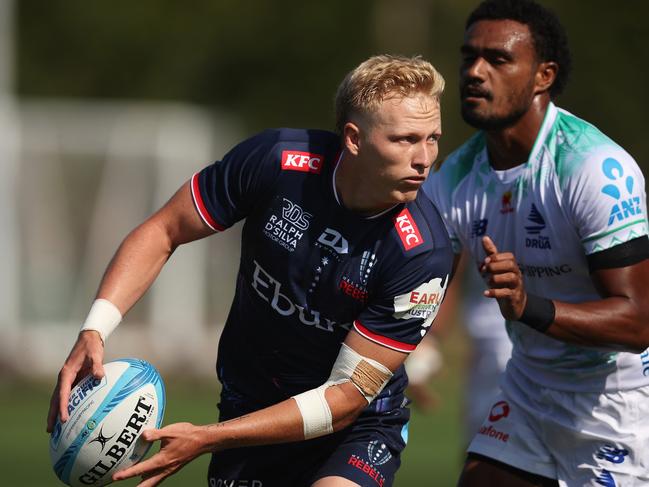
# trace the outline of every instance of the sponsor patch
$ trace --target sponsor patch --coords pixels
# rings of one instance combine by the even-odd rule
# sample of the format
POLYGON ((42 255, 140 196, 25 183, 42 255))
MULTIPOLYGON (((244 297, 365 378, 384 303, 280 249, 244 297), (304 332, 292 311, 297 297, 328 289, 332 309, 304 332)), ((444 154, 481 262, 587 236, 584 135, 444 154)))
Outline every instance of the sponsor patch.
POLYGON ((539 234, 546 229, 546 225, 545 220, 541 213, 538 209, 535 204, 532 204, 528 218, 529 224, 525 226, 528 235, 525 238, 525 246, 528 248, 534 248, 538 249, 551 250, 551 245, 549 237, 541 235, 539 234))
POLYGON ((265 224, 263 232, 267 237, 280 245, 290 252, 293 252, 304 235, 304 231, 308 229, 313 215, 305 211, 298 205, 286 198, 282 198, 282 203, 281 214, 275 210, 270 216, 265 224))
POLYGON ((286 150, 282 152, 281 169, 286 170, 305 172, 316 174, 320 174, 324 160, 324 156, 322 155, 308 152, 298 151, 290 151, 286 150))
POLYGON ((477 219, 473 221, 472 226, 471 233, 471 237, 480 237, 485 235, 487 230, 488 219, 477 219))
POLYGON ((632 216, 636 217, 642 215, 642 210, 640 197, 634 195, 635 181, 631 175, 624 176, 624 169, 621 163, 613 158, 608 158, 603 161, 601 169, 604 174, 612 183, 608 183, 602 187, 601 192, 616 201, 612 206, 609 215, 608 226, 623 221, 632 216))
POLYGON ((307 308, 294 302, 291 297, 283 292, 282 284, 266 271, 261 266, 255 259, 253 261, 255 268, 253 272, 251 286, 261 299, 267 303, 275 312, 283 317, 293 317, 305 326, 312 326, 320 330, 328 332, 334 332, 336 327, 341 327, 348 330, 352 324, 342 324, 321 315, 320 311, 307 308))
POLYGON ((413 290, 405 294, 395 296, 394 301, 394 312, 393 316, 398 319, 405 319, 418 318, 423 319, 421 334, 423 336, 431 325, 438 311, 443 298, 448 280, 448 275, 444 278, 434 278, 429 281, 422 284, 413 290))
POLYGON ((385 479, 378 467, 388 462, 392 457, 392 456, 386 444, 384 443, 379 444, 378 440, 374 440, 368 443, 367 458, 366 460, 357 455, 352 454, 348 460, 347 464, 352 466, 360 470, 371 478, 380 487, 384 486, 385 479))
POLYGON ((406 251, 408 251, 422 244, 423 240, 418 228, 408 209, 404 208, 394 219, 395 227, 404 247, 406 251))
POLYGON ((512 203, 513 195, 512 191, 507 191, 502 194, 501 200, 501 206, 500 213, 503 214, 511 213, 515 210, 512 203))
POLYGON ((509 433, 504 432, 497 429, 491 425, 487 426, 482 425, 477 434, 489 437, 502 442, 507 443, 509 439, 509 433))
POLYGON ((493 405, 489 414, 489 422, 496 422, 503 418, 507 418, 510 412, 510 408, 509 404, 505 401, 499 401, 493 405))
POLYGON ((341 254, 347 254, 349 251, 349 245, 347 240, 336 230, 330 228, 326 228, 323 232, 318 238, 317 243, 333 249, 336 253, 341 254))

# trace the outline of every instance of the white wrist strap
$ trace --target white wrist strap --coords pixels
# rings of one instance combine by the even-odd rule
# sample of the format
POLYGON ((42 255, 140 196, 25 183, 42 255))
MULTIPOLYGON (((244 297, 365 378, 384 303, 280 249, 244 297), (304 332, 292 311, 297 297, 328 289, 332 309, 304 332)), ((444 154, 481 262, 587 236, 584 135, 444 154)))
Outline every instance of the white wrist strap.
POLYGON ((105 299, 96 299, 93 303, 86 319, 80 331, 90 330, 97 331, 100 335, 103 344, 106 339, 122 320, 122 316, 118 308, 109 301, 105 299))

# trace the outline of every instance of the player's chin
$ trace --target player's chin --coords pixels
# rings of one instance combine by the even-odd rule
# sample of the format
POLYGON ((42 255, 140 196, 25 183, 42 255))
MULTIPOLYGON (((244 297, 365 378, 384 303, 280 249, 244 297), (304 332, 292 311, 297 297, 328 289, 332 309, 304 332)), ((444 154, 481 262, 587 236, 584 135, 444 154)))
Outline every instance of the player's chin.
POLYGON ((420 189, 420 186, 416 187, 410 188, 401 188, 400 190, 393 192, 393 199, 396 204, 403 203, 407 203, 415 200, 420 189))

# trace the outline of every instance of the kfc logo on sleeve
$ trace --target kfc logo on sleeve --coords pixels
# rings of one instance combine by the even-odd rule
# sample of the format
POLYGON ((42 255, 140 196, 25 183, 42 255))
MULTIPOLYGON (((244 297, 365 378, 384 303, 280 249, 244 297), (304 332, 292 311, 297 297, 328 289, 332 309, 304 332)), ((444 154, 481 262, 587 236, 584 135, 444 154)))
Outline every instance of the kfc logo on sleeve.
POLYGON ((319 174, 321 171, 324 159, 323 155, 299 151, 290 151, 286 150, 282 152, 281 169, 319 174))
POLYGON ((395 227, 405 249, 407 251, 423 243, 423 239, 415 222, 407 208, 404 208, 394 219, 395 227))

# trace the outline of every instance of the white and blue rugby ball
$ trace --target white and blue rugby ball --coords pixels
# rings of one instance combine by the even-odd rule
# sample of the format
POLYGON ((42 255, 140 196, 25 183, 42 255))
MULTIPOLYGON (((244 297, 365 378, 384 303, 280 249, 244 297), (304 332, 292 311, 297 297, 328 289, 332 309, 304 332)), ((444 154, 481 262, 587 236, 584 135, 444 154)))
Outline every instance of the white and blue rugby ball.
POLYGON ((165 390, 161 376, 151 364, 143 360, 127 358, 110 362, 104 365, 105 375, 100 381, 90 375, 84 378, 72 389, 68 405, 69 419, 64 425, 57 420, 50 441, 50 455, 54 471, 61 481, 71 486, 101 486, 111 483, 113 473, 135 464, 145 456, 151 444, 138 439, 145 429, 159 428, 162 422, 165 404, 165 390))

